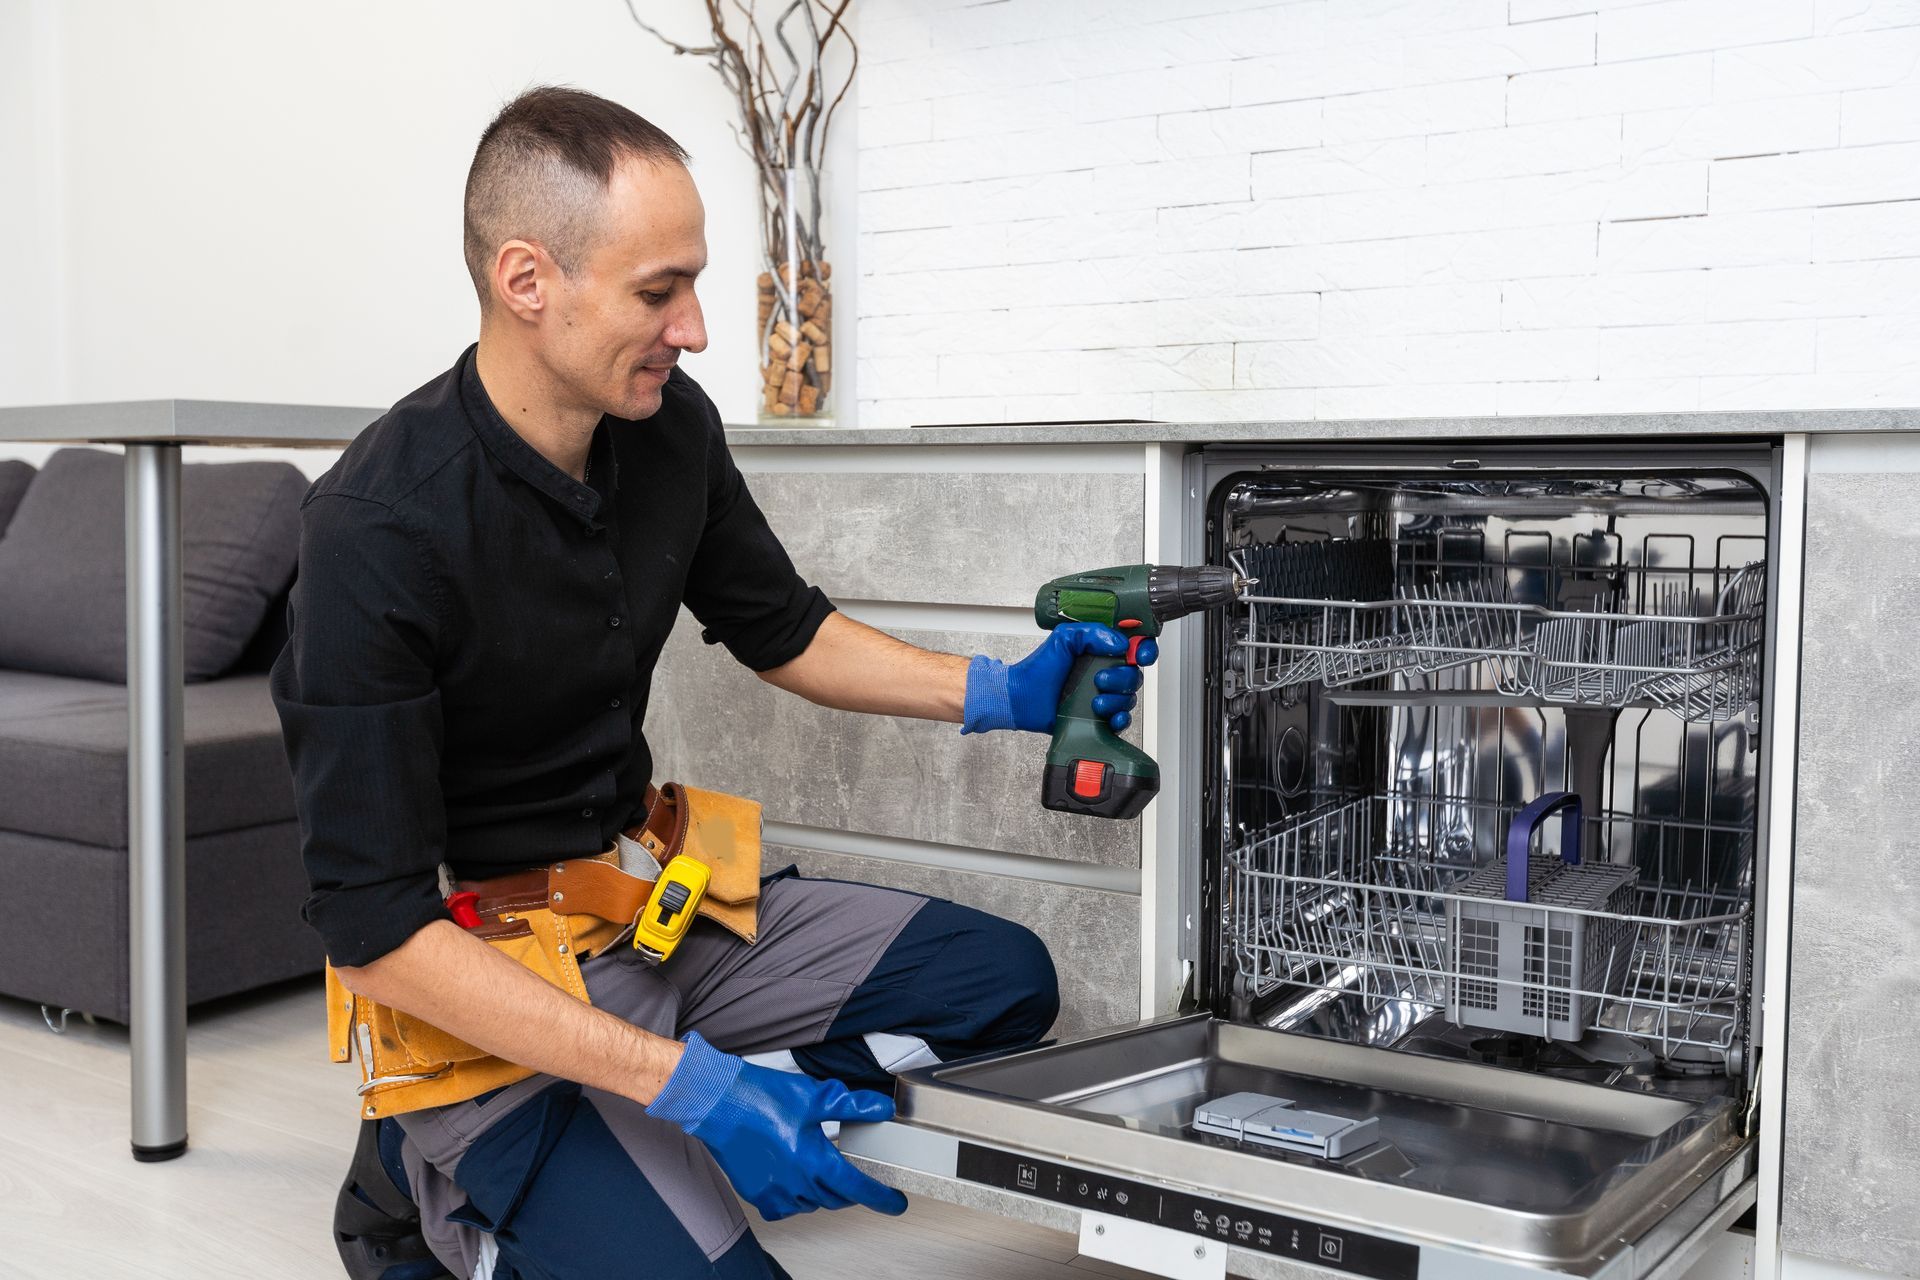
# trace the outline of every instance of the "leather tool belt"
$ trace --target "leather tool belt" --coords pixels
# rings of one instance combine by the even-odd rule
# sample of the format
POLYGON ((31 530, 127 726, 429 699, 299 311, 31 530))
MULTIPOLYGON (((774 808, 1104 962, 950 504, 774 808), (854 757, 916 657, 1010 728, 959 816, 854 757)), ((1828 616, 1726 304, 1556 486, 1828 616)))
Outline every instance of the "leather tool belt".
MULTIPOLYGON (((619 845, 597 856, 567 860, 495 878, 455 882, 449 901, 464 928, 576 998, 591 1003, 579 969, 580 959, 626 940, 654 888, 654 880, 622 871, 619 845)), ((465 1100, 535 1074, 534 1070, 506 1061, 409 1014, 347 991, 329 962, 326 968, 329 1049, 334 1062, 359 1058, 364 1079, 358 1089, 363 1119, 389 1116, 465 1100)), ((756 939, 760 865, 761 805, 740 797, 668 783, 646 792, 647 817, 622 834, 660 866, 683 854, 706 864, 712 877, 695 911, 750 943, 756 939)))

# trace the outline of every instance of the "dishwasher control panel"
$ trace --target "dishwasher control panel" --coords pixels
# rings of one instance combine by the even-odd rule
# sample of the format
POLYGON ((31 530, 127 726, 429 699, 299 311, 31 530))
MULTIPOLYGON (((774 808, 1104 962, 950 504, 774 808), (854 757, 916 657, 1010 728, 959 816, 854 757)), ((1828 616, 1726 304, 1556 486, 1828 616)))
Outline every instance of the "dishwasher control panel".
POLYGON ((963 1180, 1226 1242, 1238 1247, 1379 1280, 1418 1280, 1420 1251, 1417 1246, 1154 1186, 962 1141, 958 1145, 956 1173, 963 1180))

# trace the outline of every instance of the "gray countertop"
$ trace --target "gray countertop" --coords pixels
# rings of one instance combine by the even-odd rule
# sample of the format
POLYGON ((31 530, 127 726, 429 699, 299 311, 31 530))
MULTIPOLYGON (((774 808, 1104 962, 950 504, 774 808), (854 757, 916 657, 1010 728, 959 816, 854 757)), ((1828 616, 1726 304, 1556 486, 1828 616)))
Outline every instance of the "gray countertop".
POLYGON ((807 445, 826 446, 920 444, 1077 444, 1184 442, 1275 442, 1382 439, 1455 440, 1525 437, 1596 438, 1704 436, 1768 436, 1793 433, 1847 433, 1920 431, 1920 408, 1838 410, 1693 412, 1499 417, 1352 419, 1234 422, 1126 422, 885 428, 729 426, 726 437, 734 447, 807 445))
MULTIPOLYGON (((889 428, 728 426, 727 437, 732 446, 802 446, 1092 444, 1178 442, 1273 442, 1390 439, 1441 441, 1533 437, 1612 439, 1631 437, 1768 436, 1792 433, 1920 432, 1920 407, 1874 409, 1698 412, 1447 418, 1336 419, 1236 422, 1103 422, 889 428)), ((156 400, 0 408, 0 442, 155 442, 329 446, 345 445, 385 409, 191 400, 156 400)))

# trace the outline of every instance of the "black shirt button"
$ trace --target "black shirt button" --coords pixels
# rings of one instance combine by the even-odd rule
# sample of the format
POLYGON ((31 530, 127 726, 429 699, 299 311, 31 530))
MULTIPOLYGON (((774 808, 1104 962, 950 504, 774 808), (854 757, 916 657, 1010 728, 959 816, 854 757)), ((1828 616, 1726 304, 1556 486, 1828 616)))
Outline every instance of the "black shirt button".
POLYGON ((619 628, 623 622, 621 615, 611 615, 608 619, 608 624, 610 628, 619 628))
POLYGON ((609 700, 609 707, 613 709, 617 709, 621 707, 623 701, 618 697, 614 697, 609 700))
POLYGON ((580 811, 583 818, 591 819, 595 813, 595 809, 588 807, 580 811))

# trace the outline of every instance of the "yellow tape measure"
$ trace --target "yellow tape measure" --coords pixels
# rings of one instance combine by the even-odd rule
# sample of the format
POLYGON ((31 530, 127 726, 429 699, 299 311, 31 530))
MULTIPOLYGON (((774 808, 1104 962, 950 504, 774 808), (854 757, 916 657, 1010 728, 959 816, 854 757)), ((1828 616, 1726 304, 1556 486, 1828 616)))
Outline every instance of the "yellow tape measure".
POLYGON ((705 864, 684 854, 671 859, 660 873, 648 901, 636 920, 633 947, 655 962, 665 961, 686 933, 708 886, 711 873, 705 864))

